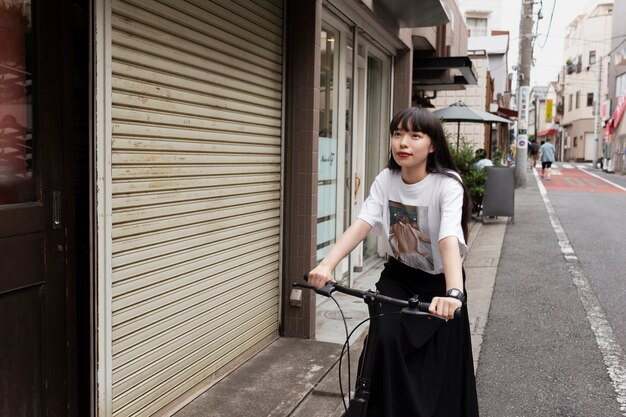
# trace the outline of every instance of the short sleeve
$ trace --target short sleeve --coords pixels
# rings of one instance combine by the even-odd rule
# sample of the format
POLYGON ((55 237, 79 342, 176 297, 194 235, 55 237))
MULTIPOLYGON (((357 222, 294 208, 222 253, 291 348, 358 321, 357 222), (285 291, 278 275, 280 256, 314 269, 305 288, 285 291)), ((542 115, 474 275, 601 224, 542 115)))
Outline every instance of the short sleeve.
POLYGON ((384 192, 386 180, 385 171, 382 171, 376 178, 370 189, 370 194, 364 202, 359 214, 358 218, 363 220, 369 224, 372 228, 372 233, 379 235, 383 233, 383 209, 385 202, 385 197, 384 192))
POLYGON ((449 236, 456 236, 458 239, 462 255, 467 251, 467 246, 464 237, 461 222, 462 218, 464 190, 461 184, 451 178, 442 191, 440 203, 441 215, 438 241, 449 236))

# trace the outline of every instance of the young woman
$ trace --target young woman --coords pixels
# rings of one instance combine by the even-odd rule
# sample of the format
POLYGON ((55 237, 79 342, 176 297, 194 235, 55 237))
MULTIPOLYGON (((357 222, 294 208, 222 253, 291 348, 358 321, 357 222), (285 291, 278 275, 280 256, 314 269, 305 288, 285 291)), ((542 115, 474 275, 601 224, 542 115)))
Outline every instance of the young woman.
POLYGON ((333 279, 332 272, 341 260, 347 255, 372 231, 386 238, 389 257, 376 286, 379 293, 405 300, 417 294, 421 300, 431 302, 430 312, 448 321, 396 314, 398 307, 382 306, 381 336, 377 342, 375 368, 367 416, 404 417, 445 417, 478 416, 478 410, 464 281, 461 255, 467 252, 467 225, 471 210, 469 196, 452 161, 443 129, 438 119, 425 108, 409 108, 396 115, 390 123, 391 149, 387 167, 377 176, 357 220, 349 227, 326 257, 309 274, 309 283, 318 287, 333 279), (462 318, 454 319, 454 311, 461 306, 462 318))

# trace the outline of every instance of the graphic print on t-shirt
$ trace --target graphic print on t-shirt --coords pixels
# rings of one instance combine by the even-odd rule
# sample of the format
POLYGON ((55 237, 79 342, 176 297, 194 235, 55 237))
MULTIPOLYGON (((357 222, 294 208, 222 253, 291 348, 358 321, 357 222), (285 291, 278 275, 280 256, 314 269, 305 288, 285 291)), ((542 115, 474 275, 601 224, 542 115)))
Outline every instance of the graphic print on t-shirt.
POLYGON ((428 207, 414 206, 405 205, 389 200, 389 207, 390 230, 389 241, 395 257, 406 265, 426 271, 434 271, 434 266, 430 236, 425 231, 428 220, 428 207))

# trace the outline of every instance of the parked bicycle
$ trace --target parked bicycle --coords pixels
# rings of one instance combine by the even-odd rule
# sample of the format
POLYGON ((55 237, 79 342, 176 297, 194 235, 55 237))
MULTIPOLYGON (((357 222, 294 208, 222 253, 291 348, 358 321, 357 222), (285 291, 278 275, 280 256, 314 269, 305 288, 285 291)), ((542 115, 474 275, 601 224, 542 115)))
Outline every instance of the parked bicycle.
MULTIPOLYGON (((360 323, 348 334, 346 325, 346 339, 340 356, 339 367, 339 380, 341 397, 345 398, 341 381, 341 359, 347 347, 349 353, 349 340, 354 330, 367 321, 370 321, 369 328, 361 361, 360 371, 356 381, 355 394, 349 401, 349 405, 344 404, 345 411, 341 417, 366 417, 368 402, 370 397, 376 345, 376 341, 379 336, 379 318, 383 316, 380 305, 385 304, 401 307, 400 313, 409 315, 441 320, 445 319, 429 313, 430 303, 421 301, 418 295, 406 300, 389 297, 372 290, 362 290, 344 287, 330 280, 324 287, 319 288, 306 284, 294 283, 293 287, 309 289, 323 296, 332 298, 341 311, 339 304, 331 295, 335 292, 340 292, 363 300, 368 305, 369 318, 360 323)), ((454 317, 458 319, 461 315, 461 307, 455 311, 454 317)), ((303 280, 307 281, 308 277, 305 273, 303 280)), ((350 389, 350 378, 348 384, 350 389)))

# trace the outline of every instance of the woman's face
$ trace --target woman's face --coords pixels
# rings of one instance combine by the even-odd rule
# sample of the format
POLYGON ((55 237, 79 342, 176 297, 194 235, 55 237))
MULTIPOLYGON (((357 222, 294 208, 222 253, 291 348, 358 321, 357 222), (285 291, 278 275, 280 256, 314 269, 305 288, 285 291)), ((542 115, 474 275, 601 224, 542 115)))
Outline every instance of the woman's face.
POLYGON ((429 135, 423 132, 408 130, 404 130, 399 127, 392 133, 391 144, 392 154, 395 160, 403 170, 408 169, 410 170, 415 168, 426 169, 426 163, 429 153, 433 152, 433 148, 431 139, 429 135))

